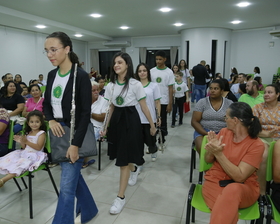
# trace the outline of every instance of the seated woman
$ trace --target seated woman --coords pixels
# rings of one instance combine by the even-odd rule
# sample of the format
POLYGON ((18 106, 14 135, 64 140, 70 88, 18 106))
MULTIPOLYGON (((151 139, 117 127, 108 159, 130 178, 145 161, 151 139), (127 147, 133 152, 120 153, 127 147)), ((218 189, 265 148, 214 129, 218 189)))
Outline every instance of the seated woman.
MULTIPOLYGON (((11 120, 15 120, 20 117, 21 112, 23 111, 25 102, 24 98, 20 95, 16 93, 17 88, 14 82, 13 81, 9 81, 5 83, 4 90, 4 94, 0 99, 0 103, 8 112, 11 120)), ((22 125, 18 124, 17 123, 14 127, 14 133, 17 133, 22 130, 22 125)))
POLYGON ((258 82, 259 86, 259 91, 264 91, 264 87, 262 83, 262 79, 259 75, 258 77, 255 77, 254 80, 256 80, 258 82))
POLYGON ((205 158, 206 163, 213 163, 213 165, 206 173, 202 191, 204 199, 207 205, 211 210, 210 224, 218 224, 216 223, 230 224, 238 222, 238 209, 248 207, 254 204, 257 200, 260 194, 259 184, 258 184, 256 172, 260 165, 264 148, 263 142, 257 137, 262 128, 258 118, 253 115, 251 107, 247 104, 242 102, 237 102, 230 105, 226 113, 225 119, 227 124, 227 128, 222 129, 217 136, 213 131, 208 132, 208 142, 205 147, 206 151, 205 158))
POLYGON ((213 80, 209 88, 210 92, 210 96, 202 99, 197 103, 193 112, 191 122, 192 127, 195 129, 194 136, 194 140, 197 152, 200 154, 200 150, 203 137, 211 130, 217 133, 223 128, 226 127, 226 123, 224 117, 228 108, 232 101, 227 99, 223 97, 224 85, 223 81, 218 79, 219 80, 213 80))
POLYGON ((40 88, 38 84, 34 84, 29 87, 28 90, 32 96, 32 98, 29 98, 26 103, 23 111, 22 114, 26 118, 29 113, 30 112, 36 110, 43 111, 43 105, 44 98, 41 97, 42 93, 40 88))
POLYGON ((280 138, 275 144, 273 152, 272 170, 273 174, 273 182, 271 185, 272 191, 271 198, 277 210, 280 212, 280 138))
POLYGON ((0 158, 8 153, 8 149, 9 131, 9 115, 6 109, 4 108, 0 105, 0 158))

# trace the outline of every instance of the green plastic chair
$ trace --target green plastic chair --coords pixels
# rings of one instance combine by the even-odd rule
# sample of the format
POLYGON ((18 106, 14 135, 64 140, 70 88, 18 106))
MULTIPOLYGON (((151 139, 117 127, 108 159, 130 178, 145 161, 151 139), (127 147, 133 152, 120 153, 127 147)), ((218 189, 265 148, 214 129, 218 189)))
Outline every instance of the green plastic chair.
POLYGON ((257 92, 261 94, 262 94, 263 96, 264 92, 265 91, 261 90, 257 92))
POLYGON ((41 86, 40 89, 43 95, 44 91, 45 93, 46 87, 46 86, 41 86))
MULTIPOLYGON (((201 175, 200 176, 198 184, 192 184, 189 191, 188 198, 187 208, 186 219, 186 224, 190 224, 190 221, 194 223, 195 221, 195 209, 199 210, 199 211, 207 213, 211 213, 210 209, 207 206, 204 200, 202 192, 202 183, 203 173, 208 170, 212 167, 212 163, 206 163, 204 158, 206 152, 205 148, 206 147, 201 147, 200 162, 200 166, 199 170, 201 175)), ((251 220, 251 224, 255 223, 255 220, 259 219, 260 223, 264 222, 263 221, 263 212, 264 210, 262 201, 260 199, 260 206, 257 200, 257 202, 256 202, 251 206, 247 208, 239 209, 239 219, 246 220, 251 220)), ((207 138, 204 138, 203 140, 205 144, 204 145, 207 143, 207 138)))
POLYGON ((8 147, 9 151, 11 151, 13 146, 13 138, 14 134, 13 130, 14 126, 14 121, 10 120, 9 125, 9 132, 8 147))
MULTIPOLYGON (((19 185, 16 180, 16 178, 20 178, 23 179, 23 177, 28 176, 29 184, 29 203, 30 219, 33 219, 33 211, 32 192, 32 178, 34 177, 33 174, 38 171, 43 170, 47 171, 52 183, 57 196, 59 196, 59 193, 55 183, 52 175, 48 166, 48 161, 39 166, 36 170, 32 171, 27 171, 23 173, 23 174, 19 176, 14 178, 15 181, 17 185, 21 192, 21 189, 19 185)), ((48 155, 49 156, 51 152, 50 141, 48 133, 49 128, 48 123, 49 122, 46 122, 47 128, 46 136, 45 151, 48 155)), ((26 189, 28 189, 27 188, 26 184, 24 184, 26 189)))
POLYGON ((270 192, 270 184, 273 179, 273 166, 272 168, 273 154, 274 146, 276 142, 274 141, 270 143, 270 144, 267 161, 266 178, 267 183, 266 188, 266 197, 265 195, 267 206, 267 217, 266 215, 267 222, 265 223, 270 224, 272 219, 276 222, 279 223, 280 223, 280 214, 279 212, 274 205, 272 199, 271 201, 270 192))
POLYGON ((278 67, 277 74, 280 75, 280 67, 278 67))

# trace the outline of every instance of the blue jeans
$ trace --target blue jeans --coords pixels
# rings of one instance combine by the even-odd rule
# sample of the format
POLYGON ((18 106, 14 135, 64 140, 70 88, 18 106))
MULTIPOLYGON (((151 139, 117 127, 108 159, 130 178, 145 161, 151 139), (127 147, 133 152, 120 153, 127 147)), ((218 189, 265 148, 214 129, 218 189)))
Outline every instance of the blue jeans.
POLYGON ((206 85, 197 85, 196 83, 194 88, 196 100, 197 103, 200 99, 205 97, 206 89, 206 85))
POLYGON ((93 198, 81 174, 81 169, 83 162, 84 158, 81 158, 73 164, 68 162, 64 162, 60 163, 62 169, 60 187, 60 193, 56 210, 54 218, 52 224, 74 224, 74 207, 75 197, 77 198, 76 213, 77 217, 81 212, 81 222, 85 223, 91 220, 99 212, 93 198))
POLYGON ((195 85, 194 82, 191 87, 191 102, 194 103, 195 97, 196 99, 194 89, 195 85))

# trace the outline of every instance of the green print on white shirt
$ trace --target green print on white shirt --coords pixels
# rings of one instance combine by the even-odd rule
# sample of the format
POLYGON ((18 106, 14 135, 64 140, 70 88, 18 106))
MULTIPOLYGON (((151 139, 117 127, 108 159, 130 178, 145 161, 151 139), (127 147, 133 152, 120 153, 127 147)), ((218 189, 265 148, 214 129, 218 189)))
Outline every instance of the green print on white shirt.
POLYGON ((53 95, 54 97, 59 99, 60 98, 61 98, 63 90, 62 92, 62 87, 63 86, 59 85, 57 86, 53 89, 53 95))
POLYGON ((120 96, 119 95, 116 99, 116 104, 118 105, 122 105, 124 103, 124 99, 120 96))
POLYGON ((156 80, 157 83, 161 83, 162 82, 162 78, 161 77, 157 77, 156 80))

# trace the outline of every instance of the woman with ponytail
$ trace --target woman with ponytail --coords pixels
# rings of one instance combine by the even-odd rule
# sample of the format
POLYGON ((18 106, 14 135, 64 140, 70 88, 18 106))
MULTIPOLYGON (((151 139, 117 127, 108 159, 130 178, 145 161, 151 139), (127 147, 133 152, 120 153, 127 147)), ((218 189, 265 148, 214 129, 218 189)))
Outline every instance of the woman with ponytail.
POLYGON ((251 107, 247 104, 242 102, 237 102, 230 105, 226 113, 225 120, 227 124, 227 128, 223 128, 217 136, 213 131, 208 132, 208 142, 205 148, 206 149, 205 158, 206 163, 213 163, 213 165, 206 173, 202 191, 204 199, 207 205, 211 210, 210 224, 222 223, 229 224, 238 223, 238 209, 248 207, 254 204, 257 200, 260 194, 260 189, 256 173, 261 163, 264 150, 264 143, 257 137, 262 128, 258 118, 253 115, 251 107))
MULTIPOLYGON (((75 197, 77 198, 76 213, 80 223, 85 223, 91 220, 97 214, 98 210, 91 194, 81 174, 81 170, 84 158, 79 158, 78 151, 82 144, 90 121, 91 109, 91 86, 88 75, 82 68, 78 67, 75 88, 76 101, 75 122, 75 133, 70 146, 67 151, 66 156, 70 161, 60 163, 62 170, 60 185, 60 193, 56 210, 55 215, 53 220, 53 224, 74 224, 74 207, 75 197)), ((45 43, 45 48, 44 52, 50 61, 57 68, 49 72, 47 82, 43 105, 43 111, 46 118, 49 122, 50 130, 54 136, 63 138, 66 137, 62 126, 66 126, 70 127, 71 116, 70 112, 72 107, 71 103, 72 98, 75 64, 79 64, 78 57, 73 51, 72 41, 64 32, 54 32, 47 37, 45 43)), ((52 150, 56 150, 55 145, 52 150)))

